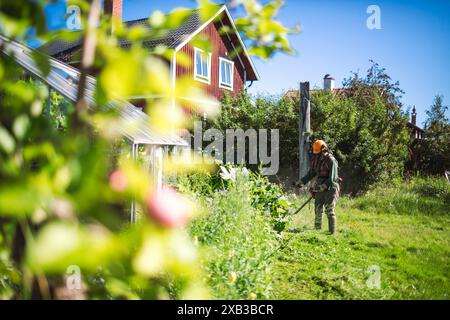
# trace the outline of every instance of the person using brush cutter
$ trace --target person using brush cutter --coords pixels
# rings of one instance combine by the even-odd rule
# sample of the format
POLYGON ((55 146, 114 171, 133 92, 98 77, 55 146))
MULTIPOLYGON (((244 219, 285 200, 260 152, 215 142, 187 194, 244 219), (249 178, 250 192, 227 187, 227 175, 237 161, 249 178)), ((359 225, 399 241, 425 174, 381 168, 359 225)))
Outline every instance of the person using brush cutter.
POLYGON ((298 186, 306 185, 310 180, 315 179, 315 181, 309 191, 315 199, 315 229, 321 229, 322 225, 322 214, 324 210, 328 218, 328 225, 330 234, 334 234, 336 231, 336 223, 335 208, 337 199, 339 195, 339 185, 340 179, 338 176, 338 163, 323 140, 316 140, 313 145, 313 155, 311 168, 307 174, 303 177, 295 184, 298 186))

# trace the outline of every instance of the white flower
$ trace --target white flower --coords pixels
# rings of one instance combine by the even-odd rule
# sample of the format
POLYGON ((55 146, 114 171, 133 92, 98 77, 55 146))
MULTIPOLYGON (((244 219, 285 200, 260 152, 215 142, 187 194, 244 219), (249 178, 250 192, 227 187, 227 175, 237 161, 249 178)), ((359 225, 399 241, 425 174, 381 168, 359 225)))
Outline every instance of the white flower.
POLYGON ((230 168, 228 171, 226 167, 222 166, 220 168, 221 171, 220 176, 223 180, 233 180, 233 182, 236 178, 236 173, 233 167, 230 167, 230 168))

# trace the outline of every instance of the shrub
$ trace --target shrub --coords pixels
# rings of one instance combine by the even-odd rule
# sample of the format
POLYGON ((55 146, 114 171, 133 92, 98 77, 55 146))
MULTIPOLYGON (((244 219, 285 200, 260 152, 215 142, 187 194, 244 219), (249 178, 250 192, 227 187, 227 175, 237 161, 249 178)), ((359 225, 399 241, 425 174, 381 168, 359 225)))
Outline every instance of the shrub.
POLYGON ((214 173, 197 173, 177 176, 176 187, 180 192, 192 194, 196 196, 200 196, 212 197, 215 192, 221 190, 227 190, 233 183, 236 178, 236 174, 239 173, 247 177, 250 188, 249 191, 249 196, 251 200, 251 205, 261 213, 269 217, 274 230, 280 232, 284 230, 289 220, 289 206, 295 207, 295 204, 289 202, 282 188, 278 185, 269 181, 267 177, 262 176, 257 172, 253 172, 249 171, 245 168, 235 167, 229 164, 220 165, 219 169, 214 173))
MULTIPOLYGON (((246 130, 251 128, 256 129, 279 129, 279 143, 284 147, 279 149, 280 163, 281 167, 289 167, 294 163, 298 163, 298 108, 294 101, 287 99, 280 99, 275 96, 269 96, 259 95, 252 102, 252 98, 245 92, 235 97, 227 95, 222 99, 221 114, 215 119, 207 124, 207 128, 211 127, 219 129, 224 133, 227 128, 239 128, 246 130)), ((272 138, 269 134, 268 139, 272 138)), ((270 139, 267 143, 270 145, 270 139)), ((256 167, 251 169, 258 169, 256 167)))
POLYGON ((214 192, 218 189, 218 185, 221 181, 215 175, 208 173, 192 173, 194 174, 178 175, 176 181, 176 186, 179 191, 183 193, 187 193, 192 194, 195 196, 212 196, 214 192))
POLYGON ((263 177, 256 173, 251 173, 250 176, 252 183, 251 193, 252 201, 252 205, 256 208, 265 213, 270 217, 274 230, 281 233, 286 227, 289 220, 289 207, 292 205, 288 200, 282 189, 279 185, 272 183, 265 177, 263 177))

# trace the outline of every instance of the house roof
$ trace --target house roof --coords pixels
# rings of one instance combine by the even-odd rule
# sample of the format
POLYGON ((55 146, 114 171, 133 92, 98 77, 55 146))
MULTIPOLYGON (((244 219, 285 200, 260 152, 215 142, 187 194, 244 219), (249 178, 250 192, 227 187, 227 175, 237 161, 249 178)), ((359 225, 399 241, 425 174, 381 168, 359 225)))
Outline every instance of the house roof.
POLYGON ((407 126, 411 129, 416 130, 421 132, 425 132, 425 130, 421 128, 409 121, 408 120, 407 126))
POLYGON ((67 41, 57 39, 57 40, 50 41, 44 44, 40 47, 39 46, 39 50, 47 54, 52 56, 78 47, 81 46, 81 42, 82 42, 81 38, 69 42, 67 41))
MULTIPOLYGON (((162 37, 151 39, 144 42, 144 46, 151 48, 160 45, 164 45, 169 48, 176 48, 180 44, 198 29, 203 23, 199 10, 195 9, 196 10, 191 10, 192 12, 181 25, 174 29, 170 30, 162 37)), ((150 30, 150 26, 147 17, 143 19, 134 20, 123 22, 128 26, 126 27, 131 27, 139 25, 150 30)), ((129 45, 131 41, 125 41, 120 44, 123 46, 129 45)))
MULTIPOLYGON (((200 27, 202 23, 198 10, 192 10, 192 14, 189 15, 181 26, 171 30, 163 36, 146 40, 144 43, 144 47, 153 48, 159 45, 164 45, 169 48, 175 48, 186 38, 200 27)), ((45 44, 39 49, 50 55, 54 55, 80 47, 82 43, 81 34, 80 32, 80 37, 73 41, 55 40, 45 44)), ((128 27, 139 26, 150 29, 150 26, 147 18, 145 18, 123 22, 128 27)), ((128 47, 131 43, 127 40, 122 40, 119 44, 123 47, 128 47)))
MULTIPOLYGON (((169 31, 162 36, 152 38, 148 39, 143 42, 144 47, 151 49, 159 45, 163 45, 169 48, 177 51, 193 37, 218 17, 235 32, 230 37, 243 48, 239 54, 244 61, 248 70, 247 75, 248 80, 258 80, 259 76, 251 59, 228 11, 226 6, 220 6, 218 10, 209 20, 205 21, 201 16, 200 9, 190 10, 191 12, 180 26, 169 31)), ((80 37, 73 41, 54 40, 43 45, 39 49, 45 53, 54 56, 59 54, 77 50, 81 47, 82 41, 80 32, 80 37)), ((123 22, 127 27, 140 26, 149 29, 151 28, 146 18, 123 22)), ((120 40, 120 46, 124 48, 131 46, 130 40, 120 40)))

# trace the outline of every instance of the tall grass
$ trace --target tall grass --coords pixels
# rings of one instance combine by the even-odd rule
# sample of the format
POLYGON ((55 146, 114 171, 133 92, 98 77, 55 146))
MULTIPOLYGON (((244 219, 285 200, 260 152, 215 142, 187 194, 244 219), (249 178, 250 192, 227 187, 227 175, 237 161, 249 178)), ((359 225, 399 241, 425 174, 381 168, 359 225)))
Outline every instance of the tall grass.
MULTIPOLYGON (((405 181, 388 186, 378 186, 367 194, 354 198, 344 197, 338 200, 336 210, 337 222, 337 234, 332 237, 328 236, 325 230, 319 231, 311 230, 314 223, 314 209, 306 207, 294 220, 288 228, 295 231, 294 238, 288 247, 278 254, 274 269, 274 297, 280 299, 450 299, 450 238, 449 185, 444 179, 434 178, 415 178, 409 181, 405 181), (368 287, 367 282, 371 274, 368 269, 372 266, 379 268, 381 277, 380 287, 375 289, 368 287)), ((298 202, 305 201, 300 198, 298 202)))
POLYGON ((207 214, 194 221, 191 228, 191 232, 208 252, 205 265, 208 276, 207 280, 212 289, 213 297, 221 299, 247 299, 266 298, 270 297, 271 261, 265 257, 275 248, 276 237, 268 216, 260 213, 251 204, 251 190, 252 184, 247 176, 238 174, 236 180, 228 185, 227 190, 218 190, 209 197, 201 198, 207 214))
POLYGON ((376 213, 385 213, 405 215, 432 215, 437 216, 445 214, 450 214, 450 186, 445 178, 429 178, 415 177, 408 181, 395 184, 391 186, 378 186, 363 196, 358 197, 351 201, 351 205, 361 210, 376 213))

